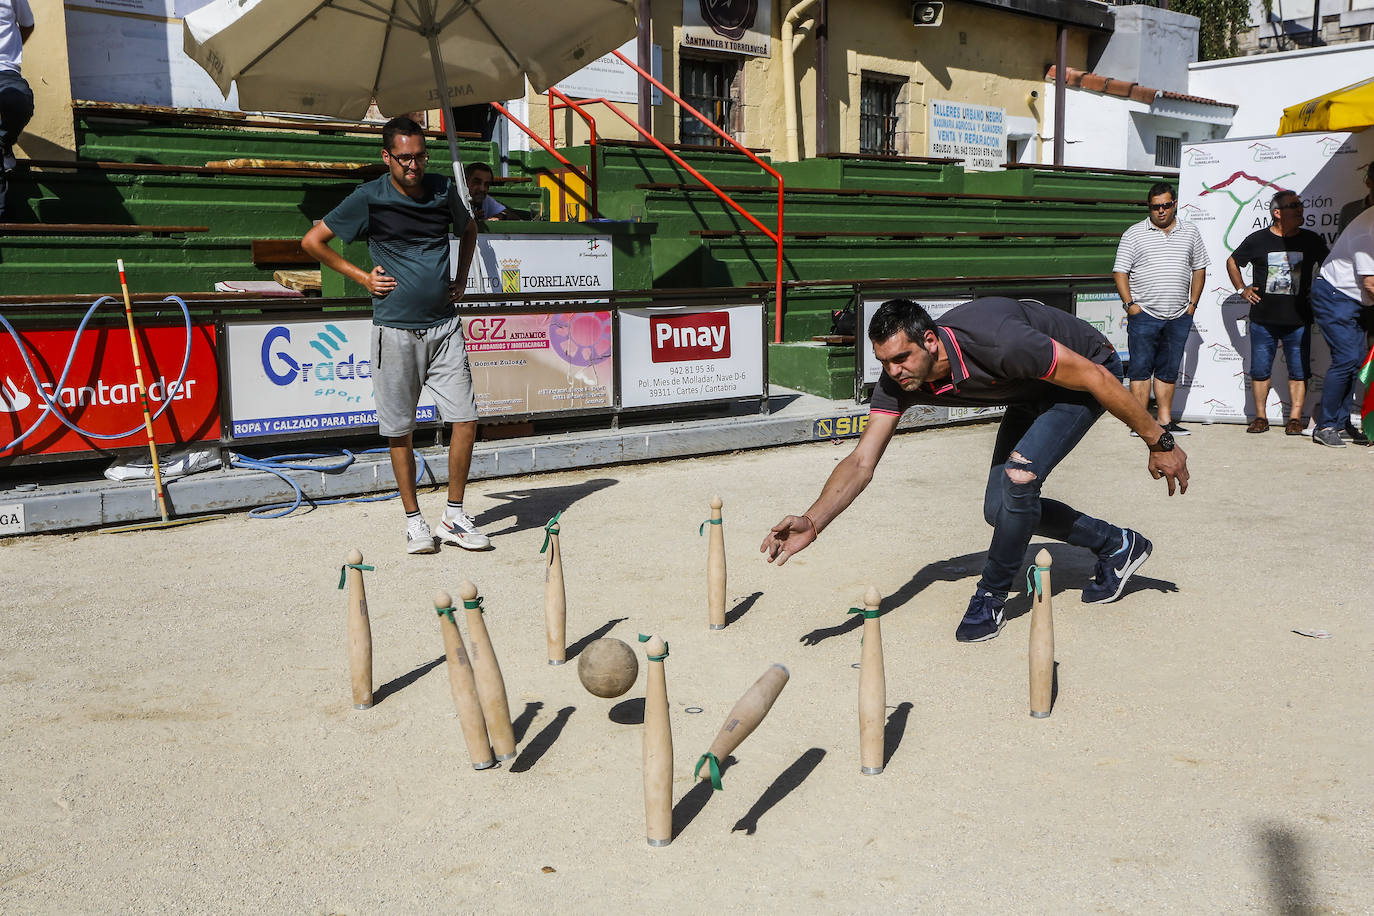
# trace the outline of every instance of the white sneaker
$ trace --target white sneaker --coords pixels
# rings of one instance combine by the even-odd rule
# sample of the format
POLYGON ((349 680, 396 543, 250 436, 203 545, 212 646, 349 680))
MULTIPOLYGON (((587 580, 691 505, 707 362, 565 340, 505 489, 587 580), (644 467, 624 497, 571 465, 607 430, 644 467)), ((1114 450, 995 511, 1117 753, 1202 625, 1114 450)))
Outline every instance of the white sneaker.
POLYGON ((412 554, 428 554, 437 552, 438 548, 432 531, 423 517, 417 517, 408 520, 407 531, 407 553, 412 554))
POLYGON ((470 550, 487 549, 490 545, 490 539, 479 530, 471 518, 462 512, 454 512, 446 509, 441 519, 439 536, 442 541, 470 550))

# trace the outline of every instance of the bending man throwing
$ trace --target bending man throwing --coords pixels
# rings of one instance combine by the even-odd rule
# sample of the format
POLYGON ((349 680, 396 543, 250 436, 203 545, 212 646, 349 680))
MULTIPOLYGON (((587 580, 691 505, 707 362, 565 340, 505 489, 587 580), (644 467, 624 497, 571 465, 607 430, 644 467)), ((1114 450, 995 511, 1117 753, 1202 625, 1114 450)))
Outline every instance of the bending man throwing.
POLYGON ((799 516, 789 515, 770 530, 760 549, 780 565, 810 544, 867 487, 903 412, 913 405, 1006 406, 994 447, 984 502, 984 516, 994 530, 982 576, 955 635, 960 642, 994 639, 1004 624, 1003 609, 1033 534, 1093 550, 1099 556, 1094 579, 1083 591, 1083 603, 1106 603, 1120 599, 1128 579, 1150 557, 1151 542, 1135 531, 1112 525, 1040 495, 1044 481, 1106 410, 1135 431, 1149 447, 1148 470, 1154 478, 1167 480, 1169 493, 1186 492, 1189 478, 1184 451, 1122 384, 1122 363, 1105 336, 1069 313, 1031 302, 988 296, 951 309, 936 323, 916 302, 900 299, 885 302, 875 313, 867 332, 885 371, 874 392, 868 424, 854 451, 837 465, 811 508, 799 516))

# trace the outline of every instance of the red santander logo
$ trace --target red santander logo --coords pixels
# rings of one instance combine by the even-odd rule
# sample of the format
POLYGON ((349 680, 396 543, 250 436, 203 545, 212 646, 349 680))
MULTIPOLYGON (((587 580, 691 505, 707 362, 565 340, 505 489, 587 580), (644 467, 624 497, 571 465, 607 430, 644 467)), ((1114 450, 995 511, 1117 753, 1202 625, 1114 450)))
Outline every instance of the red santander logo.
POLYGON ((730 357, 729 316, 727 312, 707 312, 668 316, 656 316, 650 318, 651 344, 651 358, 653 363, 677 362, 687 360, 722 359, 730 357))

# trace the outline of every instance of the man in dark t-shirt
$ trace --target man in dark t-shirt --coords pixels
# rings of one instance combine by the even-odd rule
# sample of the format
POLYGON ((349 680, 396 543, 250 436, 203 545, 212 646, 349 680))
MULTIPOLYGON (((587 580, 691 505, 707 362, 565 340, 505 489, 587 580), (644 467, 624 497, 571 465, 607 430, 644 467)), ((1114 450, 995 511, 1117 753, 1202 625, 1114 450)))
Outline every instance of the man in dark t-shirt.
POLYGON ((371 357, 373 392, 380 434, 388 439, 392 467, 407 520, 407 552, 414 554, 436 552, 435 535, 420 511, 416 493, 413 436, 416 409, 422 389, 429 391, 441 419, 452 425, 448 459, 448 502, 440 518, 439 539, 469 550, 485 549, 491 543, 464 511, 462 503, 475 439, 477 414, 470 368, 454 301, 462 294, 476 244, 476 226, 456 184, 443 177, 424 174, 428 157, 423 130, 410 118, 398 117, 386 123, 381 137, 387 173, 360 186, 302 237, 301 247, 323 264, 364 286, 372 296, 373 318, 371 357), (347 243, 366 237, 374 268, 368 272, 346 260, 328 244, 337 236, 347 243), (449 224, 460 241, 456 280, 450 283, 449 224))
POLYGON ((973 642, 995 638, 1004 623, 1003 608, 1033 534, 1091 549, 1099 556, 1094 580, 1083 589, 1084 603, 1106 603, 1120 599, 1128 579, 1150 557, 1151 542, 1136 532, 1088 516, 1060 502, 1040 497, 1043 481, 1107 410, 1139 434, 1149 448, 1148 470, 1155 479, 1166 478, 1170 495, 1188 488, 1186 456, 1169 434, 1122 384, 1122 363, 1103 334, 1071 314, 1036 303, 988 296, 951 309, 935 323, 918 303, 900 299, 886 302, 874 313, 867 334, 885 371, 872 397, 868 424, 855 449, 832 471, 816 501, 800 516, 788 515, 768 532, 760 549, 780 565, 817 539, 820 532, 864 491, 905 409, 918 404, 965 406, 1005 405, 1007 409, 999 427, 984 498, 984 516, 994 530, 982 576, 956 633, 958 641, 973 642))
POLYGON ((1266 414, 1272 368, 1277 349, 1282 345, 1289 382, 1290 409, 1284 432, 1295 437, 1303 432, 1302 412, 1310 370, 1311 282, 1329 252, 1321 235, 1303 228, 1304 206, 1297 193, 1283 189, 1274 194, 1269 205, 1273 224, 1248 235, 1226 261, 1227 273, 1238 294, 1250 304, 1249 324, 1251 349, 1250 375, 1256 415, 1247 428, 1248 433, 1264 433, 1270 428, 1266 414), (1244 283, 1240 268, 1249 265, 1252 279, 1250 285, 1244 283))

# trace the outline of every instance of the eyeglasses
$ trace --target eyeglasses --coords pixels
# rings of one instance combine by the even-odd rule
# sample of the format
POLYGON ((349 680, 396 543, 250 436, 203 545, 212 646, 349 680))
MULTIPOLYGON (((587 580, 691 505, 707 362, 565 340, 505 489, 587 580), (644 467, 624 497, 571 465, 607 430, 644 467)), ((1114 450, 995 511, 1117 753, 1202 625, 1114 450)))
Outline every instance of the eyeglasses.
POLYGON ((1155 204, 1149 204, 1149 209, 1153 211, 1165 211, 1173 208, 1176 204, 1176 202, 1167 202, 1169 203, 1155 204))
POLYGON ((424 151, 410 155, 397 154, 387 150, 387 155, 392 159, 403 165, 412 167, 427 160, 429 156, 428 152, 424 151))

